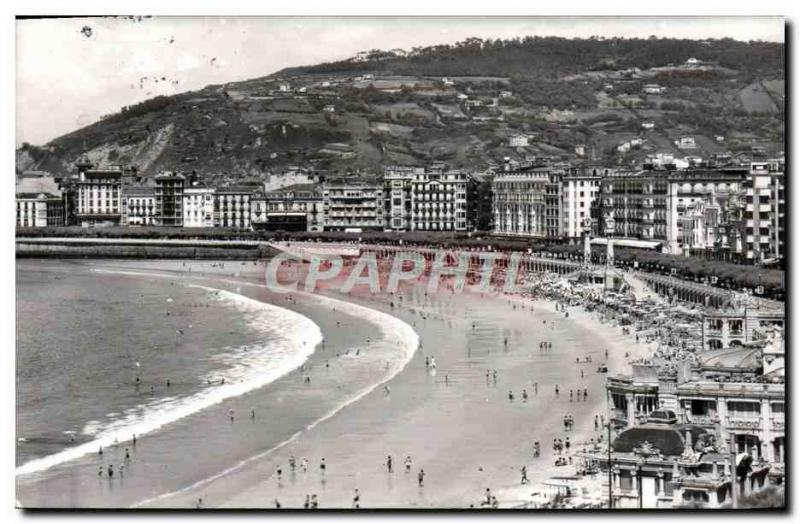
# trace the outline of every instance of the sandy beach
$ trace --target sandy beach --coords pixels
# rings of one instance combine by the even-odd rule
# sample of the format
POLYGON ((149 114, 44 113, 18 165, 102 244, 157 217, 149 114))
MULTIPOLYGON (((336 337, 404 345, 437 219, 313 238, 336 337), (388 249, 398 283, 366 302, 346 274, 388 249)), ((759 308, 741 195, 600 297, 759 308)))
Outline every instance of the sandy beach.
POLYGON ((297 293, 291 302, 263 288, 263 266, 227 264, 225 270, 206 262, 114 262, 107 265, 165 274, 178 281, 198 279, 300 312, 318 324, 325 335, 325 355, 319 349, 309 360, 310 372, 293 372, 277 382, 184 419, 144 439, 149 458, 117 488, 99 487, 90 457, 79 466, 66 464, 62 473, 46 481, 18 478, 18 497, 55 506, 73 501, 64 485, 74 482, 77 469, 85 469, 79 505, 93 507, 126 506, 172 508, 212 507, 229 508, 273 507, 276 500, 285 508, 301 508, 307 495, 316 494, 321 508, 351 508, 356 488, 363 508, 457 508, 478 507, 487 487, 499 498, 500 507, 516 507, 550 475, 573 473, 572 467, 554 467, 553 438, 570 439, 573 450, 594 437, 594 415, 606 414, 605 375, 596 371, 607 348, 609 373, 626 371, 625 352, 632 359, 647 352, 647 346, 574 306, 567 319, 552 303, 502 295, 441 292, 427 296, 420 285, 408 284, 397 295, 369 294, 365 287, 356 287, 346 300, 395 316, 415 329, 422 347, 395 377, 330 415, 331 410, 364 391, 375 378, 342 383, 342 374, 323 367, 330 355, 380 340, 382 335, 376 327, 314 302, 314 298, 297 293), (252 405, 270 424, 219 424, 229 408, 246 413, 252 405), (588 399, 570 402, 568 390, 587 388, 588 399), (576 422, 570 433, 563 432, 562 417, 569 412, 576 422), (527 466, 529 485, 520 486, 520 467, 527 466), (533 459, 533 441, 541 442, 541 457, 533 459), (426 369, 426 357, 435 357, 436 372, 426 369), (314 388, 303 388, 302 376, 310 375, 314 388), (538 349, 541 341, 552 342, 549 352, 538 349), (593 363, 575 364, 575 358, 591 357, 593 363), (59 499, 50 497, 58 488, 68 494, 59 499), (394 472, 387 472, 386 458, 391 454, 394 472), (292 455, 298 464, 293 472, 288 463, 292 455), (411 466, 406 474, 403 461, 411 456, 411 466), (424 483, 419 486, 419 471, 424 468, 424 483), (324 475, 319 468, 323 457, 327 466, 324 475), (307 472, 301 466, 302 457, 308 460, 307 472))

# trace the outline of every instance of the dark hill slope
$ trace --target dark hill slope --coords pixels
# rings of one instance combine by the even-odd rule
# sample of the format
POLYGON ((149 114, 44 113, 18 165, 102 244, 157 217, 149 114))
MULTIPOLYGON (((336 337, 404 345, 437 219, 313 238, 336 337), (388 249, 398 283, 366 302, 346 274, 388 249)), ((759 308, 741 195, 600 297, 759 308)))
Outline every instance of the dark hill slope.
POLYGON ((17 171, 38 170, 66 174, 85 148, 94 163, 132 165, 147 175, 164 170, 195 171, 203 175, 257 176, 296 165, 336 171, 376 172, 384 165, 442 161, 480 171, 507 156, 514 158, 542 155, 574 158, 576 145, 594 153, 594 160, 630 164, 645 154, 660 151, 682 154, 670 146, 679 135, 696 135, 701 148, 691 153, 703 156, 725 149, 746 151, 758 144, 773 152, 784 148, 784 45, 764 42, 665 40, 527 38, 503 42, 471 39, 457 45, 416 48, 409 53, 374 51, 352 60, 284 70, 269 76, 148 100, 38 147, 27 145, 17 151, 17 171), (668 87, 666 95, 642 95, 642 86, 653 81, 668 87), (635 137, 645 138, 644 145, 622 154, 616 146, 635 137), (529 145, 511 148, 510 137, 523 135, 529 145), (689 57, 705 62, 701 69, 684 66, 689 57), (643 133, 642 122, 655 122, 655 130, 643 133), (724 143, 714 143, 714 135, 723 135, 724 143), (442 76, 454 79, 453 85, 442 82, 442 76))

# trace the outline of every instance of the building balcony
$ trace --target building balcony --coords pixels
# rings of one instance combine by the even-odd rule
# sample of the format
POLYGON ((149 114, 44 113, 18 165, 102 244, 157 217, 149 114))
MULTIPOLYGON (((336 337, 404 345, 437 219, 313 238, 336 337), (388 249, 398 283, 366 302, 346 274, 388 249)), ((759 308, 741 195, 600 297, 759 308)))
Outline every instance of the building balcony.
POLYGON ((761 428, 762 426, 761 418, 747 418, 733 417, 729 416, 727 419, 727 426, 729 429, 742 430, 756 430, 761 428))
POLYGON ((715 415, 696 415, 692 414, 687 416, 688 422, 692 424, 703 426, 714 426, 720 419, 715 415))

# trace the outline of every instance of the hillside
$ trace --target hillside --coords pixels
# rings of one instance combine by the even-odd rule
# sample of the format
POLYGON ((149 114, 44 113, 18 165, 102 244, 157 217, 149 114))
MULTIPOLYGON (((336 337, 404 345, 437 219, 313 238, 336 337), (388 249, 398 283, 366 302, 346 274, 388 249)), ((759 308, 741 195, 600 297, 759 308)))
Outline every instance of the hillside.
POLYGON ((705 157, 722 151, 749 152, 757 145, 770 153, 784 150, 784 46, 778 43, 720 41, 529 38, 502 42, 471 39, 456 45, 363 53, 347 61, 288 69, 263 78, 215 86, 170 97, 156 97, 38 147, 26 144, 17 151, 17 171, 36 170, 60 174, 68 172, 85 147, 94 163, 132 165, 146 176, 162 170, 195 171, 202 175, 257 176, 291 166, 305 166, 322 170, 376 172, 383 165, 442 161, 480 171, 507 156, 518 159, 544 155, 576 159, 576 151, 593 160, 630 165, 655 152, 705 157), (693 136, 696 146, 690 150, 679 150, 674 142, 683 136, 693 136), (650 83, 667 88, 660 94, 645 93, 643 88, 650 83))

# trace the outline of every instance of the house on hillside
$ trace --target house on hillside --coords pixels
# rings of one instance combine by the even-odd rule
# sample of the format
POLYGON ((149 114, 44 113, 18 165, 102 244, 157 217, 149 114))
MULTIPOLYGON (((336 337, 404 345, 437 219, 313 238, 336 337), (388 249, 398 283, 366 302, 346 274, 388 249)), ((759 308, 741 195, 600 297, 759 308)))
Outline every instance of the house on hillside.
POLYGON ((334 105, 326 105, 323 109, 322 111, 328 113, 335 113, 336 110, 334 105))
POLYGON ((354 158, 356 155, 354 150, 350 145, 342 143, 329 143, 319 150, 320 155, 336 157, 343 159, 354 158))
POLYGON ((288 92, 292 89, 291 88, 290 84, 286 83, 282 83, 280 84, 279 85, 279 91, 282 92, 288 92))
POLYGON ((680 149, 695 149, 697 146, 694 137, 688 136, 682 136, 679 140, 675 141, 675 145, 680 149))
POLYGON ((443 77, 442 80, 442 84, 445 86, 452 86, 454 85, 454 81, 446 77, 443 77))
POLYGON ((511 98, 513 95, 512 91, 506 90, 504 90, 499 93, 499 98, 511 98))
POLYGON ((666 88, 661 86, 657 84, 647 84, 643 86, 642 91, 646 94, 658 95, 663 94, 666 90, 666 88))
POLYGON ((509 147, 524 147, 529 145, 529 140, 528 136, 524 135, 512 135, 509 139, 509 147))
POLYGON ((653 130, 655 127, 655 123, 653 122, 642 122, 641 127, 646 130, 653 130))

